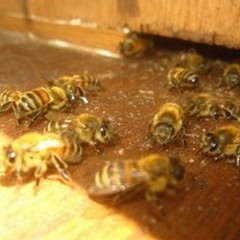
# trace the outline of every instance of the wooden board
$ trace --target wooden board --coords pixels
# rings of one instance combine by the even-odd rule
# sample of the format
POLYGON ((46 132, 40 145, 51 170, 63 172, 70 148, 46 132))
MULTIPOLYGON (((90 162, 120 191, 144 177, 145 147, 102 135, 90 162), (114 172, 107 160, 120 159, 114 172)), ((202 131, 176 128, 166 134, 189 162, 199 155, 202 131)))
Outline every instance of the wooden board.
MULTIPOLYGON (((49 0, 45 0, 33 1, 35 0, 23 1, 11 0, 9 5, 4 0, 0 0, 0 27, 4 29, 14 30, 7 23, 15 20, 17 25, 20 18, 26 20, 26 31, 32 34, 45 39, 53 39, 53 36, 58 39, 73 43, 95 47, 94 40, 108 50, 117 49, 114 47, 109 48, 100 34, 97 38, 94 34, 86 39, 90 41, 86 41, 85 35, 81 36, 81 31, 86 32, 85 28, 90 30, 103 31, 109 30, 122 31, 125 26, 134 31, 187 40, 215 45, 225 46, 240 49, 240 37, 238 24, 240 20, 239 14, 240 4, 237 0, 210 1, 196 0, 180 0, 182 1, 166 0, 151 1, 145 0, 123 0, 119 1, 115 0, 111 1, 111 4, 103 0, 98 1, 70 0, 51 0, 51 8, 49 8, 49 0), (9 21, 3 21, 5 17, 9 17, 9 21)), ((111 44, 118 44, 113 39, 111 44)), ((111 34, 107 37, 111 38, 111 34)))
MULTIPOLYGON (((112 59, 90 54, 49 47, 30 42, 12 41, 1 37, 0 80, 1 89, 14 86, 19 89, 32 89, 43 84, 43 75, 50 78, 65 75, 79 74, 86 71, 98 77, 105 90, 98 95, 90 97, 90 103, 86 105, 81 105, 72 110, 76 113, 89 112, 108 119, 112 122, 114 133, 118 135, 117 145, 102 147, 102 154, 98 154, 90 147, 84 146, 84 163, 71 167, 71 175, 78 185, 80 189, 73 189, 57 181, 44 179, 41 183, 39 193, 35 196, 33 191, 34 183, 33 179, 17 188, 15 179, 11 177, 1 177, 0 207, 1 209, 0 222, 1 239, 116 239, 120 240, 133 239, 172 239, 176 240, 191 239, 199 240, 206 239, 237 240, 240 235, 239 227, 240 223, 239 213, 240 209, 239 170, 231 163, 225 160, 217 162, 203 156, 198 152, 199 146, 199 140, 202 133, 227 121, 221 120, 197 120, 193 118, 186 118, 187 140, 187 145, 186 149, 179 140, 163 148, 157 145, 147 148, 143 144, 146 137, 149 122, 157 110, 160 104, 170 101, 174 101, 182 104, 190 92, 168 91, 165 84, 167 71, 171 64, 173 57, 179 52, 162 43, 152 54, 142 58, 126 59, 112 59), (185 178, 181 183, 175 196, 162 196, 165 215, 158 214, 152 206, 141 197, 137 197, 119 206, 112 206, 108 200, 97 202, 87 196, 86 190, 92 183, 95 172, 101 168, 106 161, 114 161, 127 158, 137 158, 154 152, 167 154, 180 157, 186 170, 185 178)), ((24 127, 17 127, 12 112, 0 117, 1 131, 14 138, 23 134, 24 127)), ((220 67, 207 76, 201 76, 201 83, 202 91, 207 87, 224 93, 224 88, 217 88, 222 71, 220 67)), ((46 124, 44 120, 31 129, 41 131, 46 124)), ((215 59, 209 60, 215 67, 220 65, 215 59)), ((216 54, 216 49, 210 50, 210 55, 216 54)), ((193 46, 183 46, 184 50, 193 46)), ((228 57, 233 56, 228 52, 228 57)), ((232 93, 237 94, 237 90, 232 93)))

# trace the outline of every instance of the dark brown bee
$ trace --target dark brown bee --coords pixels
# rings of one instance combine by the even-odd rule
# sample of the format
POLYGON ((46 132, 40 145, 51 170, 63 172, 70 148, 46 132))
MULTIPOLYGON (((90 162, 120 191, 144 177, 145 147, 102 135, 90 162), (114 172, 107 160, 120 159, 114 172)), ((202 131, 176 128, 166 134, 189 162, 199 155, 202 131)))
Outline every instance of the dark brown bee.
POLYGON ((154 140, 161 145, 167 144, 168 143, 175 139, 178 134, 183 130, 184 112, 182 108, 177 104, 172 102, 171 102, 163 104, 159 109, 159 110, 155 115, 149 127, 149 132, 148 136, 149 138, 154 140))
POLYGON ((151 48, 151 42, 135 33, 131 32, 129 33, 128 33, 124 39, 119 43, 118 50, 121 55, 125 57, 130 57, 134 56, 141 55, 151 48))
POLYGON ((240 162, 240 130, 239 126, 237 126, 230 124, 232 125, 225 125, 218 127, 211 132, 204 134, 202 140, 200 148, 202 153, 207 156, 210 156, 216 158, 214 159, 230 158, 234 158, 238 166, 239 166, 240 162))
POLYGON ((98 151, 97 147, 96 147, 98 143, 102 143, 103 144, 107 143, 112 142, 113 138, 113 136, 111 126, 109 121, 103 119, 87 113, 84 113, 77 116, 72 117, 74 118, 69 118, 57 121, 50 121, 45 129, 46 132, 60 132, 60 133, 69 131, 74 132, 78 135, 81 142, 82 143, 86 143, 93 147, 98 151))
POLYGON ((197 73, 193 71, 186 68, 178 67, 176 67, 169 70, 167 77, 169 89, 173 88, 177 88, 181 90, 185 89, 186 88, 196 88, 198 85, 199 81, 199 77, 197 73))
POLYGON ((232 64, 231 64, 226 67, 225 67, 223 75, 223 83, 228 86, 228 87, 233 88, 239 85, 240 85, 240 65, 235 63, 234 63, 232 64))
MULTIPOLYGON (((107 163, 100 171, 96 173, 95 178, 94 184, 90 187, 88 191, 90 196, 105 196, 112 195, 121 196, 121 194, 128 195, 130 191, 136 193, 139 191, 145 192, 146 199, 155 204, 158 208, 157 199, 157 195, 166 192, 174 190, 179 182, 184 176, 184 169, 179 162, 174 159, 170 158, 166 156, 156 154, 152 154, 142 158, 138 160, 134 160, 130 159, 123 161, 112 161, 107 163)), ((115 202, 117 199, 115 197, 115 202)))
POLYGON ((70 175, 68 171, 68 163, 78 163, 82 161, 82 148, 79 141, 77 135, 48 133, 44 134, 36 132, 30 132, 19 137, 13 140, 7 138, 1 149, 1 158, 0 162, 1 166, 4 170, 5 174, 15 173, 18 180, 21 180, 29 175, 33 170, 36 181, 36 187, 38 187, 40 181, 43 176, 47 171, 50 166, 54 166, 58 172, 64 182, 71 185, 71 179, 70 175))

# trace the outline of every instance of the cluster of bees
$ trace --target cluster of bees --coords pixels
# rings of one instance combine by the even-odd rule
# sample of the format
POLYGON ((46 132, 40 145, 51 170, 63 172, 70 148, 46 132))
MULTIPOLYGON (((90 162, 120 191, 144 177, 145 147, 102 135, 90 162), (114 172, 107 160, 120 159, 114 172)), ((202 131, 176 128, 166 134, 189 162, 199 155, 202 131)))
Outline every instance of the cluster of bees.
MULTIPOLYGON (((80 163, 83 159, 83 145, 87 144, 93 147, 99 153, 98 144, 111 144, 114 139, 110 122, 88 113, 82 114, 67 118, 49 122, 42 133, 36 132, 29 132, 15 139, 5 137, 5 141, 1 149, 2 153, 1 164, 5 174, 15 174, 19 181, 33 171, 37 188, 41 179, 47 171, 49 166, 53 166, 57 171, 62 181, 67 184, 72 185, 72 180, 69 170, 69 163, 80 163)), ((126 159, 122 161, 114 161, 108 162, 96 173, 94 182, 88 190, 89 195, 94 197, 103 196, 119 196, 131 192, 144 192, 146 199, 158 207, 158 196, 164 192, 173 192, 184 175, 184 169, 179 159, 162 154, 151 154, 139 159, 126 159)), ((0 114, 13 111, 18 125, 25 123, 29 127, 51 111, 65 111, 71 108, 73 104, 79 101, 88 103, 87 96, 98 92, 102 88, 100 83, 94 76, 87 74, 82 75, 66 76, 52 80, 48 85, 25 92, 10 90, 3 91, 0 96, 0 114)), ((239 121, 240 115, 240 102, 233 97, 226 98, 206 92, 195 93, 186 97, 186 105, 182 106, 174 102, 168 102, 160 106, 158 111, 153 117, 149 125, 147 139, 161 146, 168 144, 178 138, 183 140, 183 144, 186 145, 185 136, 185 124, 186 116, 207 117, 215 119, 220 117, 239 121)), ((204 134, 201 140, 200 150, 205 155, 217 158, 233 157, 238 165, 240 165, 240 128, 233 124, 224 125, 204 134)), ((168 72, 166 77, 169 90, 176 88, 181 94, 187 89, 198 89, 201 73, 204 69, 204 58, 192 49, 182 55, 174 61, 174 65, 168 72)), ((146 41, 141 39, 135 34, 130 33, 124 41, 120 43, 119 50, 122 55, 127 57, 135 55, 144 51, 150 46, 146 41)), ((231 89, 240 85, 240 66, 236 64, 230 64, 224 69, 222 83, 231 89)))
MULTIPOLYGON (((1 164, 2 171, 6 174, 14 173, 19 181, 33 171, 36 182, 36 189, 38 188, 40 180, 48 169, 49 165, 53 165, 60 175, 62 181, 71 184, 71 178, 68 169, 68 163, 81 163, 83 154, 82 145, 87 144, 92 145, 97 151, 97 143, 104 143, 112 141, 112 133, 109 121, 107 121, 91 114, 85 113, 79 115, 69 117, 55 121, 50 121, 42 133, 38 132, 29 132, 15 139, 4 137, 4 142, 2 147, 1 164)), ((70 108, 74 102, 80 100, 87 104, 88 100, 87 95, 97 93, 101 88, 100 82, 94 76, 87 74, 82 75, 66 76, 52 80, 48 85, 25 92, 10 90, 3 91, 0 96, 0 105, 1 113, 5 113, 9 111, 13 111, 18 124, 25 124, 29 127, 40 119, 46 114, 51 111, 62 111, 70 108)))

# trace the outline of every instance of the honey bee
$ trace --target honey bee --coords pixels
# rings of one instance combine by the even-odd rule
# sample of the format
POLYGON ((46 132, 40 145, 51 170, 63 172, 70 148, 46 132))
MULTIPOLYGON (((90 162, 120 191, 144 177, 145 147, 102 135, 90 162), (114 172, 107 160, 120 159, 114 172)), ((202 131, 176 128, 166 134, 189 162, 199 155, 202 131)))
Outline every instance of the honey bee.
POLYGON ((213 95, 208 93, 199 93, 189 98, 187 102, 187 112, 190 116, 194 115, 198 117, 210 117, 215 118, 219 117, 235 119, 235 120, 239 120, 240 110, 240 102, 235 99, 228 97, 224 97, 224 100, 222 97, 213 95))
POLYGON ((168 143, 174 139, 183 129, 184 115, 184 111, 178 104, 171 102, 164 104, 160 106, 159 110, 155 115, 153 118, 152 122, 150 123, 148 136, 150 139, 154 139, 155 141, 161 145, 167 144, 168 143))
POLYGON ((231 64, 226 67, 225 67, 223 75, 223 83, 228 86, 228 87, 233 88, 239 85, 240 85, 240 65, 235 63, 234 63, 232 64, 231 64))
POLYGON ((147 200, 161 208, 157 200, 158 195, 164 192, 168 192, 169 193, 175 189, 177 185, 184 175, 184 169, 177 159, 162 155, 152 154, 137 160, 128 159, 123 161, 116 161, 108 162, 100 171, 95 174, 95 180, 93 185, 88 190, 89 195, 94 197, 109 196, 115 195, 115 202, 125 195, 132 196, 130 193, 144 192, 147 200))
POLYGON ((0 113, 3 113, 11 109, 12 109, 19 125, 24 121, 26 122, 28 127, 38 119, 42 117, 49 111, 64 111, 68 109, 71 105, 74 100, 76 100, 76 96, 78 96, 82 99, 84 103, 88 102, 84 92, 80 88, 77 93, 74 89, 70 90, 64 87, 56 85, 47 85, 42 87, 36 88, 30 91, 23 92, 11 90, 5 91, 1 94, 0 113))
POLYGON ((200 54, 199 55, 195 49, 191 48, 186 52, 182 54, 177 65, 179 67, 187 68, 188 69, 195 72, 199 72, 203 67, 204 59, 200 54))
POLYGON ((8 174, 15 173, 18 180, 22 180, 33 172, 34 176, 36 180, 36 188, 38 188, 41 179, 48 170, 49 166, 53 166, 57 171, 63 181, 67 184, 71 184, 71 177, 68 170, 68 163, 80 163, 82 160, 82 148, 79 142, 77 135, 48 133, 43 134, 36 132, 30 132, 19 137, 13 140, 8 140, 6 144, 1 147, 1 158, 0 163, 6 175, 8 174))
POLYGON ((81 142, 82 143, 86 143, 94 147, 96 151, 99 151, 98 147, 97 149, 97 144, 100 143, 104 144, 107 143, 112 142, 113 138, 110 122, 101 118, 100 118, 88 113, 83 113, 73 118, 69 118, 57 121, 50 121, 45 129, 45 132, 63 132, 70 131, 74 132, 78 135, 81 142))
POLYGON ((3 113, 4 113, 11 109, 13 102, 16 102, 20 97, 21 93, 20 91, 12 90, 4 90, 0 95, 0 114, 3 113))
POLYGON ((170 69, 167 75, 167 77, 169 89, 173 88, 177 88, 181 90, 181 91, 185 88, 196 88, 198 85, 199 81, 199 77, 197 73, 193 71, 186 68, 179 67, 175 67, 170 69))
POLYGON ((239 166, 240 162, 240 129, 238 126, 232 125, 224 125, 219 127, 218 127, 211 132, 204 134, 201 143, 200 149, 201 151, 204 155, 214 157, 215 159, 230 158, 232 157, 236 159, 235 160, 238 166, 239 166))
MULTIPOLYGON (((10 99, 5 102, 2 106, 8 102, 10 102, 7 108, 2 108, 2 113, 10 108, 12 109, 17 120, 19 126, 23 120, 26 120, 29 127, 36 119, 41 117, 48 111, 53 111, 66 110, 70 103, 68 99, 67 93, 61 88, 57 86, 46 86, 44 87, 35 88, 31 91, 23 92, 14 91, 10 92, 14 95, 15 93, 15 98, 10 99)), ((4 91, 3 94, 4 96, 4 91)))
POLYGON ((187 112, 190 116, 194 115, 198 117, 217 117, 221 115, 222 115, 221 110, 221 101, 211 94, 207 93, 200 93, 190 97, 187 101, 187 112))
POLYGON ((151 46, 151 43, 146 39, 133 32, 131 32, 127 34, 123 40, 119 43, 118 50, 121 55, 125 57, 131 57, 139 55, 141 55, 147 51, 151 46))
POLYGON ((67 91, 73 100, 74 100, 78 97, 87 102, 87 100, 85 96, 85 92, 92 94, 95 93, 101 89, 101 85, 98 79, 92 75, 85 73, 81 75, 65 76, 63 76, 53 80, 51 84, 59 86, 66 88, 67 91))

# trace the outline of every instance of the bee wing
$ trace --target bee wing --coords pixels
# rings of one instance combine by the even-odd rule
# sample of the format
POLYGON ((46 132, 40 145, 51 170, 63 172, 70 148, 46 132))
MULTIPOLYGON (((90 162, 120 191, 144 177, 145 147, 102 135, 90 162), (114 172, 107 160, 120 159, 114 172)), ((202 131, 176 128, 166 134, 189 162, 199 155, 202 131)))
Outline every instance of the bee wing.
POLYGON ((96 173, 95 178, 95 183, 88 189, 88 193, 93 196, 104 196, 127 192, 141 185, 144 187, 144 183, 148 181, 150 177, 148 173, 138 168, 135 161, 128 160, 123 162, 119 161, 120 162, 111 162, 107 163, 103 169, 96 173))

